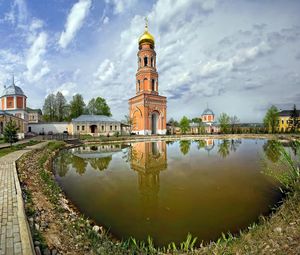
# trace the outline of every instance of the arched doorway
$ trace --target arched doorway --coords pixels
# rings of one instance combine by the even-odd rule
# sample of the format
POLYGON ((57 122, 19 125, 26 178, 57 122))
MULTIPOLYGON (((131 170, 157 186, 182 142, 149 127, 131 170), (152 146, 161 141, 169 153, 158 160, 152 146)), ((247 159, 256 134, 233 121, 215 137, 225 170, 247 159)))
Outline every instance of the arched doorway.
POLYGON ((90 127, 91 133, 96 133, 97 131, 97 125, 91 125, 90 127))
POLYGON ((159 116, 157 112, 153 112, 151 116, 151 134, 157 134, 158 124, 158 118, 159 116))

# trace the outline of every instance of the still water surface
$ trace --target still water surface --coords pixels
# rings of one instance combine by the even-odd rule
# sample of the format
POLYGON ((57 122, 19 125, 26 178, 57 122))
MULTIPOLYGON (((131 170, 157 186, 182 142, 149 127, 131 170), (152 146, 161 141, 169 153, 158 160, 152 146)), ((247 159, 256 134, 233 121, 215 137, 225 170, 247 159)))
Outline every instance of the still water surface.
POLYGON ((190 233, 201 241, 215 240, 223 233, 231 232, 235 233, 257 220, 260 214, 268 214, 271 208, 281 197, 277 184, 272 178, 262 174, 262 160, 265 154, 270 157, 275 155, 268 153, 268 141, 248 139, 238 140, 216 140, 209 139, 197 141, 175 141, 142 142, 127 144, 101 145, 81 147, 62 152, 54 163, 57 181, 70 199, 86 216, 109 229, 111 233, 121 240, 132 236, 139 240, 145 240, 149 234, 153 238, 156 245, 165 245, 171 242, 180 243, 190 233))

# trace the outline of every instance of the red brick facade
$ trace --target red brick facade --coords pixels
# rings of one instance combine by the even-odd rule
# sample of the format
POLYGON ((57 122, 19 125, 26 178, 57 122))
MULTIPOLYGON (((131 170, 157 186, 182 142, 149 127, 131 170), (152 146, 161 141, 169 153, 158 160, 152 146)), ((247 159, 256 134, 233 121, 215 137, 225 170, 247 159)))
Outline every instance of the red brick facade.
POLYGON ((133 98, 129 99, 130 116, 133 122, 133 127, 132 131, 137 134, 166 134, 166 97, 158 95, 158 74, 156 68, 156 53, 154 49, 154 38, 148 33, 147 26, 145 32, 141 37, 139 42, 138 61, 138 70, 136 74, 136 94, 133 98))

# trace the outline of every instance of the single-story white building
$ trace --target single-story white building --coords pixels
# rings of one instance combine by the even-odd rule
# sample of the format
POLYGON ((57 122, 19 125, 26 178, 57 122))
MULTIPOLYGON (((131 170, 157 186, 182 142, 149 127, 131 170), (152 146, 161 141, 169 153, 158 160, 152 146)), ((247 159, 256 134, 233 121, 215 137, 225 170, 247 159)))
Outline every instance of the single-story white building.
POLYGON ((117 133, 121 134, 121 122, 114 119, 110 117, 102 115, 82 115, 77 118, 73 119, 71 123, 72 127, 72 133, 75 134, 88 134, 97 136, 102 135, 113 135, 117 133))
POLYGON ((30 132, 38 134, 50 134, 50 133, 54 134, 68 132, 69 134, 70 130, 69 123, 67 122, 42 122, 38 123, 32 123, 28 124, 28 132, 30 132))

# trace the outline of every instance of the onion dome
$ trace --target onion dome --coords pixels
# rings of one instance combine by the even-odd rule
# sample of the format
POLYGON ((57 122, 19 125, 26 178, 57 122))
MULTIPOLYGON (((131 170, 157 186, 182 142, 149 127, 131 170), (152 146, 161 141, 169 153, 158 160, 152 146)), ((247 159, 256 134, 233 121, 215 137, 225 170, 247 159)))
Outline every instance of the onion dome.
POLYGON ((145 30, 143 34, 139 37, 139 45, 141 45, 143 43, 149 43, 153 45, 155 44, 155 40, 153 35, 149 33, 148 28, 148 22, 146 18, 145 30))

